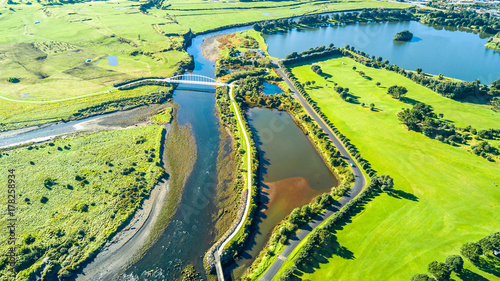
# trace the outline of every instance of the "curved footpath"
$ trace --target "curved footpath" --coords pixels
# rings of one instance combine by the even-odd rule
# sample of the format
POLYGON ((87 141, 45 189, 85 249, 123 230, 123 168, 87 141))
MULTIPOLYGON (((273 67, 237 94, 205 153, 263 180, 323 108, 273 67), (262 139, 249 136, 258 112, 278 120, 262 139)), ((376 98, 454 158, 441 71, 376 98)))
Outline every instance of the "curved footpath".
POLYGON ((276 69, 278 73, 284 80, 290 89, 294 92, 294 96, 301 104, 307 112, 317 123, 324 131, 349 164, 352 164, 351 168, 355 176, 355 182, 350 192, 339 200, 335 205, 329 208, 315 218, 298 232, 290 239, 289 243, 278 257, 268 269, 260 280, 263 281, 271 281, 275 276, 285 261, 302 240, 306 238, 312 231, 337 211, 346 205, 349 201, 357 196, 363 189, 366 184, 366 179, 354 160, 351 157, 345 148, 328 126, 317 114, 303 98, 281 70, 276 65, 276 69))
POLYGON ((214 252, 216 270, 219 281, 224 281, 224 275, 222 265, 220 260, 220 256, 221 256, 227 243, 232 240, 243 226, 246 218, 248 215, 249 209, 252 193, 252 177, 251 154, 250 144, 247 133, 244 127, 241 119, 241 115, 237 107, 234 99, 233 92, 234 84, 229 85, 230 90, 229 94, 235 113, 237 117, 240 128, 244 135, 246 144, 247 152, 247 173, 248 171, 247 179, 247 183, 248 189, 246 202, 245 211, 238 225, 231 235, 226 239, 215 253, 214 252))

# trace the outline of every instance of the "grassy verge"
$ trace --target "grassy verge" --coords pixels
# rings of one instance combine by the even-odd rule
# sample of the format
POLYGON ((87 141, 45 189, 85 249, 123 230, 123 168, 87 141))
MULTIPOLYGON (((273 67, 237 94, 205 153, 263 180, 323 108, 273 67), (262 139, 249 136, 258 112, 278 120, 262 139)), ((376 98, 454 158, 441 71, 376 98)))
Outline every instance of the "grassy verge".
POLYGON ((160 124, 167 124, 171 122, 173 117, 173 108, 171 107, 169 107, 164 109, 160 112, 157 115, 153 116, 152 120, 160 124))
MULTIPOLYGON (((316 80, 316 85, 306 89, 329 119, 356 145, 363 156, 371 162, 373 168, 383 174, 390 174, 394 179, 397 196, 384 194, 368 204, 362 216, 357 216, 336 235, 339 243, 353 254, 351 259, 341 255, 328 255, 310 272, 304 272, 302 278, 314 280, 342 279, 349 280, 383 279, 388 280, 409 279, 413 274, 426 271, 427 264, 433 260, 442 260, 465 242, 479 238, 497 230, 500 225, 493 218, 500 210, 496 203, 500 198, 500 190, 493 185, 500 174, 500 167, 468 152, 464 149, 450 146, 429 138, 419 133, 407 131, 399 122, 395 113, 407 105, 386 95, 387 87, 393 85, 404 85, 408 90, 407 97, 429 104, 459 126, 471 125, 478 128, 486 128, 498 126, 500 117, 481 105, 462 103, 445 98, 400 76, 384 70, 363 67, 345 57, 318 62, 324 72, 332 76, 325 80, 313 72, 310 65, 297 66, 292 71, 301 82, 316 80), (348 87, 353 95, 357 96, 358 103, 346 103, 333 90, 333 80, 343 87, 348 87), (353 70, 354 65, 372 79, 366 79, 353 70), (359 105, 375 103, 375 112, 359 105), (394 244, 394 237, 398 237, 397 248, 394 244), (376 87, 375 82, 381 82, 381 87, 376 87)), ((493 276, 473 268, 474 272, 488 278, 493 276)))
MULTIPOLYGON (((82 262, 93 256, 100 247, 129 219, 156 182, 163 174, 158 153, 163 130, 159 125, 71 137, 44 144, 2 152, 0 166, 3 171, 14 169, 16 177, 17 222, 16 227, 18 251, 17 277, 24 280, 36 272, 49 279, 54 279, 58 276, 68 276, 77 269, 82 262), (47 257, 50 261, 47 267, 42 267, 42 262, 47 257)), ((0 237, 2 256, 7 253, 7 232, 1 232, 0 237)), ((2 225, 7 225, 8 214, 6 208, 0 211, 0 220, 2 225)), ((7 174, 0 178, 1 185, 7 186, 7 174)), ((7 272, 8 267, 1 271, 3 276, 9 276, 7 272)), ((2 204, 7 205, 7 197, 2 197, 2 204)))

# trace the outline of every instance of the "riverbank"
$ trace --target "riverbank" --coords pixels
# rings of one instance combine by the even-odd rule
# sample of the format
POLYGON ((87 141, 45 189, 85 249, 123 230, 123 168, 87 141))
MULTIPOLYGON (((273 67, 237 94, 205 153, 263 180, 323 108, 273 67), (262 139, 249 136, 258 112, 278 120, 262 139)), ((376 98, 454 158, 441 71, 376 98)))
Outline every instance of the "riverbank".
MULTIPOLYGON (((142 200, 147 197, 153 187, 165 172, 156 165, 161 161, 158 153, 164 129, 155 125, 96 133, 82 133, 78 135, 54 140, 44 144, 28 146, 3 153, 0 166, 20 172, 16 178, 19 203, 16 209, 19 233, 33 238, 20 242, 32 248, 16 266, 18 277, 23 279, 42 275, 48 278, 67 278, 73 275, 75 270, 94 256, 101 247, 129 222, 142 200), (143 156, 145 151, 151 151, 149 162, 143 156), (42 263, 46 258, 50 263, 42 263), (97 161, 95 155, 101 157, 97 161)), ((6 217, 0 217, 0 223, 6 223, 6 217)), ((5 267, 1 271, 2 275, 8 276, 5 267)), ((0 251, 5 254, 7 249, 3 246, 0 251)))
POLYGON ((205 58, 210 60, 211 61, 215 61, 219 58, 220 54, 220 50, 219 47, 221 43, 218 39, 222 38, 225 35, 214 35, 209 37, 208 37, 202 42, 201 47, 202 53, 205 58))
POLYGON ((151 124, 150 117, 154 115, 161 110, 171 106, 170 102, 163 104, 154 104, 142 106, 131 109, 85 118, 77 121, 61 122, 48 123, 43 125, 29 127, 0 133, 0 148, 12 147, 29 143, 37 143, 44 142, 59 136, 73 133, 84 132, 91 132, 126 129, 143 126, 151 124))

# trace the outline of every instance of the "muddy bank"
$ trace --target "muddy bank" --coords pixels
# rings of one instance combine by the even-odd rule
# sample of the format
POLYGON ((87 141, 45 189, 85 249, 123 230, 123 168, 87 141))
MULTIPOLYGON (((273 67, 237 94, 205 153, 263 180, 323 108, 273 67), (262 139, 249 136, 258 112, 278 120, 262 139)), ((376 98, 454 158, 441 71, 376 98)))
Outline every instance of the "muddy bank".
POLYGON ((219 47, 221 43, 217 40, 223 37, 225 35, 214 35, 209 37, 208 37, 202 42, 201 46, 201 50, 204 57, 212 61, 216 61, 219 57, 220 55, 220 51, 219 47))
POLYGON ((138 252, 148 239, 160 213, 162 207, 167 198, 170 184, 168 180, 162 179, 153 189, 148 199, 144 201, 140 209, 139 208, 131 221, 125 228, 114 236, 112 240, 106 243, 100 252, 91 263, 84 267, 81 273, 77 275, 76 280, 80 281, 89 280, 114 280, 118 274, 125 270, 130 261, 138 252))
POLYGON ((153 104, 151 105, 143 106, 133 109, 100 115, 87 118, 76 121, 65 122, 60 122, 10 131, 0 133, 0 148, 9 147, 34 142, 36 143, 46 141, 58 136, 79 132, 86 132, 110 130, 125 129, 138 126, 142 126, 150 124, 149 117, 156 114, 160 110, 171 104, 153 104))

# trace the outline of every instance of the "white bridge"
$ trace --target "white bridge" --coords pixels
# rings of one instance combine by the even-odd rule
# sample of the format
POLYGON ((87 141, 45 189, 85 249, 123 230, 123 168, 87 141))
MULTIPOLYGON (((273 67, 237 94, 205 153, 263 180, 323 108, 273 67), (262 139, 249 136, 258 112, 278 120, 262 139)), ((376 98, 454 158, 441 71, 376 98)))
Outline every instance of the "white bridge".
POLYGON ((193 84, 199 85, 220 86, 229 86, 229 84, 223 83, 216 80, 212 78, 201 75, 186 73, 188 74, 184 74, 171 77, 170 77, 163 80, 170 83, 180 83, 193 84))

